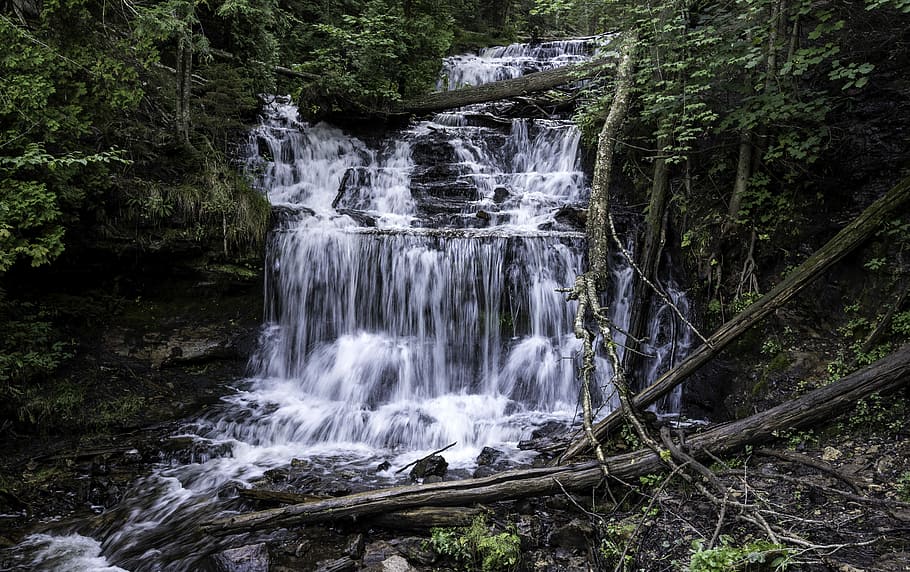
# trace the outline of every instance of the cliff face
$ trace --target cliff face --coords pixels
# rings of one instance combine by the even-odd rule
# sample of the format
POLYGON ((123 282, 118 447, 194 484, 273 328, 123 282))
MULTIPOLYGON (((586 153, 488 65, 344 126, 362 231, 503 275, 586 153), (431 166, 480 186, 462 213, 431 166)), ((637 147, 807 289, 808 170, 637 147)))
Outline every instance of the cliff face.
POLYGON ((38 270, 20 269, 7 280, 7 304, 37 308, 32 314, 51 324, 54 343, 61 344, 63 358, 56 370, 34 374, 19 401, 6 404, 12 428, 19 432, 67 433, 106 429, 115 430, 177 419, 223 394, 225 384, 233 384, 244 375, 248 358, 254 348, 262 312, 261 260, 255 256, 224 263, 219 253, 200 245, 190 249, 162 248, 156 252, 134 249, 127 254, 90 246, 65 254, 56 264, 38 270))

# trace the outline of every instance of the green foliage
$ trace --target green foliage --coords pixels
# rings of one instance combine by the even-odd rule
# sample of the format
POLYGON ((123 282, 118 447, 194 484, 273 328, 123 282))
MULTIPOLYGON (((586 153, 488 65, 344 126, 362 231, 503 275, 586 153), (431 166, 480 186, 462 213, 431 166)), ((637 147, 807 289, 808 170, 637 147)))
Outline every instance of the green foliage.
POLYGON ((610 568, 616 568, 622 557, 621 566, 618 568, 623 571, 630 570, 634 559, 631 554, 626 553, 626 546, 630 541, 635 530, 634 523, 610 521, 603 529, 603 537, 599 549, 602 556, 610 568))
POLYGON ((788 430, 773 431, 772 436, 786 441, 788 448, 792 450, 798 450, 818 443, 819 439, 813 430, 804 431, 793 429, 786 429, 788 430))
POLYGON ((846 419, 844 423, 851 431, 867 432, 872 433, 882 431, 889 434, 895 434, 900 431, 910 411, 908 411, 908 404, 906 399, 885 399, 877 392, 868 397, 858 400, 853 410, 846 419))
POLYGON ((900 476, 897 480, 898 492, 898 496, 901 501, 906 502, 910 502, 910 471, 906 471, 900 475, 900 476))
POLYGON ((488 572, 505 572, 517 569, 521 557, 519 536, 513 531, 492 534, 483 516, 475 518, 470 527, 460 529, 452 528, 433 528, 427 546, 437 554, 450 559, 462 569, 466 570, 488 572))
POLYGON ((21 420, 36 421, 41 415, 22 405, 41 395, 39 383, 49 378, 72 354, 71 344, 63 341, 53 322, 53 315, 49 310, 31 303, 13 302, 7 299, 4 292, 0 289, 0 396, 7 411, 11 410, 21 420))
POLYGON ((768 570, 781 571, 789 568, 791 555, 789 549, 781 545, 763 541, 757 541, 739 546, 732 544, 733 539, 725 535, 721 535, 721 545, 711 549, 706 549, 703 540, 696 540, 692 542, 691 555, 687 571, 692 572, 728 572, 732 570, 768 570))
POLYGON ((426 91, 435 81, 440 60, 452 43, 452 18, 445 6, 427 1, 407 2, 407 11, 400 3, 383 0, 369 0, 359 5, 356 11, 342 14, 336 21, 318 22, 309 31, 310 52, 298 67, 303 72, 312 74, 314 79, 308 82, 303 97, 322 112, 350 108, 351 104, 370 110, 378 110, 403 97, 410 97, 426 91))

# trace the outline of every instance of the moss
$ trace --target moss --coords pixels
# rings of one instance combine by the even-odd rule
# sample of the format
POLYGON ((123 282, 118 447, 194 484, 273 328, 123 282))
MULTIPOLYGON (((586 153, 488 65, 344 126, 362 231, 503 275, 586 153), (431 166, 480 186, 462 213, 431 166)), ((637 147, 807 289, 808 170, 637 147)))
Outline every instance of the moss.
POLYGON ((765 374, 770 375, 784 371, 790 366, 790 358, 786 351, 780 351, 770 361, 765 368, 765 374))
POLYGON ((208 265, 207 270, 227 275, 227 276, 244 279, 255 279, 259 277, 259 272, 255 269, 246 266, 225 263, 223 264, 208 265))

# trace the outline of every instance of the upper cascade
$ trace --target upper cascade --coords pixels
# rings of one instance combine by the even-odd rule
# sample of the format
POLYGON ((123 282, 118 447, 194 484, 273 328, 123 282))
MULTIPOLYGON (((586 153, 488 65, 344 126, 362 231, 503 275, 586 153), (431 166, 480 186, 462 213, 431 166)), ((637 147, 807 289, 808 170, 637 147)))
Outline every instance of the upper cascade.
POLYGON ((607 37, 593 37, 524 44, 517 43, 506 46, 491 47, 480 50, 478 54, 466 54, 451 56, 444 59, 442 72, 437 83, 437 91, 453 90, 468 86, 476 86, 496 81, 516 78, 528 73, 546 70, 589 60, 600 42, 607 37))

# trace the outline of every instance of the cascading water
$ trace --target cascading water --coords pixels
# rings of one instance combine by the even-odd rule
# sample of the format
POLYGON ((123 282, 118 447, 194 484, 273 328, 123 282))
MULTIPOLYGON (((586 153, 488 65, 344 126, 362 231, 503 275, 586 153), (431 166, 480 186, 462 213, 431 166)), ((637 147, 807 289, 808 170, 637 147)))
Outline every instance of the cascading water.
MULTIPOLYGON (((198 537, 196 525, 232 507, 218 498, 299 457, 328 472, 347 467, 360 470, 356 479, 394 480, 391 471, 375 473, 376 464, 388 458, 395 468, 449 443, 458 442, 445 456, 453 467, 470 468, 482 446, 495 445, 521 457, 513 445, 537 426, 552 420, 571 422, 577 414, 577 341, 572 332, 573 308, 556 289, 570 285, 583 267, 584 234, 558 221, 558 209, 586 201, 585 179, 578 162, 579 131, 567 120, 490 120, 476 110, 444 114, 412 125, 383 141, 360 139, 328 125, 298 123, 296 107, 277 98, 251 140, 249 165, 281 217, 269 241, 266 263, 266 313, 259 351, 251 360, 253 375, 244 389, 226 399, 222 409, 186 429, 201 445, 231 452, 181 466, 163 466, 137 483, 126 499, 81 535, 32 535, 18 550, 23 569, 119 571, 194 569, 200 554, 211 552, 211 540, 198 537)), ((490 49, 477 56, 449 58, 444 65, 448 84, 480 83, 575 61, 590 53, 593 44, 588 40, 490 49)), ((687 332, 670 327, 669 313, 660 309, 653 318, 651 376, 688 348, 687 332)), ((632 270, 616 263, 610 305, 613 320, 621 328, 627 326, 632 270)), ((598 386, 609 386, 609 363, 597 361, 598 386)), ((671 290, 678 304, 685 306, 683 293, 671 290)))

